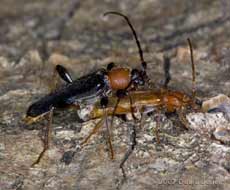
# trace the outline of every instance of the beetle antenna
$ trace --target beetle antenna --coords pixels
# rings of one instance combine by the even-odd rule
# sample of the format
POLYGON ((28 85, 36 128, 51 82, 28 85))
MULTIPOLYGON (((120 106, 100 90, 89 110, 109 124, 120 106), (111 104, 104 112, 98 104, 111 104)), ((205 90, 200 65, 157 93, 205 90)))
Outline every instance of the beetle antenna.
POLYGON ((168 86, 168 82, 169 83, 171 79, 170 70, 171 62, 169 57, 165 55, 164 58, 164 73, 165 77, 164 75, 165 78, 163 86, 166 90, 168 86))
POLYGON ((114 11, 108 11, 110 12, 106 12, 105 11, 104 16, 108 16, 106 15, 111 14, 118 15, 124 18, 128 24, 132 32, 136 42, 139 52, 140 59, 141 61, 142 68, 145 72, 147 65, 147 64, 144 59, 143 52, 141 46, 141 45, 137 36, 136 32, 129 19, 129 18, 121 13, 114 11))
POLYGON ((188 38, 187 40, 189 45, 190 53, 192 68, 192 97, 194 102, 196 95, 196 83, 195 76, 196 78, 195 71, 194 57, 193 54, 193 47, 190 39, 188 38))

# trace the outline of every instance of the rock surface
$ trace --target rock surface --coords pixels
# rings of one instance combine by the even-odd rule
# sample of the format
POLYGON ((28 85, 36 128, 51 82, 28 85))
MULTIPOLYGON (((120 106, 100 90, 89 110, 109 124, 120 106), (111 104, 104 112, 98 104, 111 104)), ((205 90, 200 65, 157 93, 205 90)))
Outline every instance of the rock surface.
POLYGON ((40 140, 41 129, 46 123, 42 121, 27 127, 22 121, 27 109, 30 104, 46 94, 52 89, 52 79, 54 64, 62 64, 68 68, 73 76, 77 78, 106 65, 112 61, 119 65, 135 68, 139 66, 139 58, 137 48, 127 24, 119 17, 113 16, 102 17, 102 13, 112 10, 117 10, 128 15, 136 30, 144 50, 144 55, 148 65, 148 74, 156 87, 161 86, 164 79, 163 68, 163 55, 170 55, 172 63, 171 70, 172 79, 169 85, 171 89, 179 90, 191 94, 191 68, 187 46, 186 38, 191 38, 194 48, 194 59, 196 63, 197 85, 197 94, 200 99, 206 100, 219 94, 230 95, 230 16, 229 12, 230 4, 227 0, 198 0, 190 1, 168 0, 149 0, 143 1, 131 0, 113 1, 109 0, 87 1, 39 0, 32 1, 26 0, 2 0, 0 8, 1 27, 0 32, 0 161, 0 189, 5 190, 11 189, 24 190, 43 189, 47 190, 76 189, 178 189, 230 189, 230 149, 229 144, 224 144, 212 137, 212 133, 219 127, 225 127, 229 130, 229 121, 220 113, 191 113, 187 115, 190 130, 184 130, 176 117, 167 118, 161 114, 160 144, 157 144, 154 132, 156 125, 154 115, 145 118, 140 128, 138 122, 125 122, 115 117, 112 133, 115 152, 115 159, 110 161, 104 126, 84 147, 79 146, 99 120, 93 120, 80 124, 76 122, 76 111, 55 111, 52 133, 52 144, 38 166, 30 167, 41 151, 43 146, 40 140), (125 165, 126 179, 124 181, 119 165, 130 143, 130 125, 136 125, 137 131, 137 145, 125 165))

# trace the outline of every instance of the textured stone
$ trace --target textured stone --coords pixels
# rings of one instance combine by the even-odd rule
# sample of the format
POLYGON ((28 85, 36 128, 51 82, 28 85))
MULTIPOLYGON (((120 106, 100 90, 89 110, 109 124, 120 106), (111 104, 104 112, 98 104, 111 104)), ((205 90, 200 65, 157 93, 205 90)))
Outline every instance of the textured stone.
POLYGON ((229 131, 229 122, 224 113, 194 113, 189 110, 187 116, 189 131, 183 128, 177 116, 173 115, 168 118, 162 113, 159 134, 161 143, 157 144, 154 130, 156 125, 156 115, 146 116, 141 125, 137 122, 131 121, 125 122, 115 116, 112 132, 113 136, 112 140, 115 153, 115 160, 110 160, 106 137, 106 127, 104 126, 83 147, 81 144, 99 120, 92 120, 82 123, 76 123, 76 110, 63 110, 55 111, 50 148, 45 154, 39 165, 30 167, 44 147, 41 140, 42 129, 47 123, 42 121, 27 127, 22 121, 30 104, 49 93, 48 84, 52 83, 53 66, 52 59, 55 64, 65 64, 75 79, 103 67, 112 61, 121 66, 136 68, 140 68, 140 61, 136 45, 127 24, 119 17, 114 16, 102 17, 103 12, 114 10, 118 10, 127 15, 133 24, 139 37, 148 66, 147 72, 153 84, 151 88, 159 87, 164 80, 163 63, 163 55, 169 55, 172 63, 170 72, 172 77, 169 88, 191 94, 191 65, 187 53, 183 53, 188 47, 186 38, 190 38, 194 47, 196 67, 197 97, 202 100, 208 100, 220 94, 230 95, 230 79, 229 75, 230 67, 229 34, 229 2, 225 0, 202 0, 187 1, 171 0, 153 0, 143 1, 131 0, 117 1, 91 0, 81 1, 76 0, 66 1, 38 1, 6 0, 1 2, 0 11, 1 24, 0 33, 0 162, 0 189, 34 190, 41 189, 49 190, 104 189, 152 189, 194 189, 198 190, 209 189, 224 190, 230 189, 230 152, 228 143, 224 144, 226 140, 218 140, 212 137, 221 127, 225 130, 229 131), (130 136, 132 124, 136 126, 137 132, 137 145, 124 166, 127 177, 125 182, 119 165, 131 143, 130 136))

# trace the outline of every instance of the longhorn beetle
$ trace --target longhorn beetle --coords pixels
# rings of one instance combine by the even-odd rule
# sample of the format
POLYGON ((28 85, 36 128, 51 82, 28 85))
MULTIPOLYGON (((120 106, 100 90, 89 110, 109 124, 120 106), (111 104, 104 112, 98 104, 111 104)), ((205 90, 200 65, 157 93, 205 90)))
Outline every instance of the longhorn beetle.
MULTIPOLYGON (((143 52, 139 41, 136 33, 128 17, 118 12, 110 12, 105 12, 104 17, 111 14, 120 16, 125 19, 130 28, 132 32, 138 48, 141 64, 141 69, 132 69, 119 67, 115 67, 113 63, 108 64, 107 69, 100 69, 94 72, 73 81, 71 76, 68 72, 63 66, 59 65, 56 66, 55 69, 58 74, 66 83, 62 88, 58 89, 43 97, 31 105, 29 107, 26 114, 25 122, 28 124, 32 123, 42 118, 47 117, 48 121, 48 125, 46 128, 46 132, 45 136, 43 140, 44 145, 43 150, 40 154, 38 158, 32 165, 38 164, 40 160, 49 146, 49 136, 50 138, 52 119, 54 110, 60 108, 66 108, 74 106, 75 108, 79 109, 79 106, 82 101, 90 102, 94 99, 101 98, 100 104, 102 108, 106 108, 108 104, 108 94, 112 91, 116 91, 117 99, 116 105, 118 105, 121 98, 127 95, 130 88, 134 86, 144 85, 148 78, 146 73, 146 69, 147 65, 143 57, 143 52)), ((114 112, 117 110, 115 105, 114 112)), ((130 97, 130 104, 132 101, 130 97)))

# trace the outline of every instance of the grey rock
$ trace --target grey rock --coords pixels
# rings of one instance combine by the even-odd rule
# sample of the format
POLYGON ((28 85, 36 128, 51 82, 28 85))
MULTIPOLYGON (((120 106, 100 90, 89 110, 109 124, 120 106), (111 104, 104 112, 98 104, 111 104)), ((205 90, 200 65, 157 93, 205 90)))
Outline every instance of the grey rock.
POLYGON ((128 122, 115 118, 112 131, 115 156, 115 160, 110 160, 108 148, 106 144, 106 128, 104 127, 84 146, 79 146, 99 120, 91 120, 81 124, 76 122, 75 110, 64 110, 55 112, 52 128, 52 138, 50 147, 38 166, 31 167, 32 163, 36 160, 43 147, 40 137, 46 122, 42 121, 31 126, 25 126, 22 120, 29 105, 49 92, 53 72, 54 64, 49 62, 48 58, 55 54, 63 55, 67 58, 65 64, 75 78, 79 77, 106 65, 112 61, 121 66, 138 67, 140 63, 136 45, 128 27, 119 17, 109 17, 102 20, 102 13, 111 10, 118 10, 128 15, 136 30, 144 50, 144 55, 148 65, 148 73, 154 88, 159 86, 164 79, 163 68, 163 58, 165 54, 170 55, 171 61, 171 73, 172 79, 169 84, 169 88, 182 91, 191 94, 191 69, 190 60, 186 58, 186 38, 190 37, 194 46, 194 59, 196 63, 196 85, 198 98, 206 100, 221 93, 226 95, 230 95, 230 83, 229 72, 230 68, 229 23, 229 16, 225 9, 225 1, 208 1, 204 0, 184 1, 172 0, 138 1, 128 0, 115 2, 106 0, 90 1, 81 1, 75 13, 67 19, 67 13, 70 5, 63 1, 2 1, 0 9, 1 26, 0 31, 0 149, 0 189, 23 189, 27 190, 40 189, 52 190, 101 189, 199 189, 230 189, 230 159, 229 146, 212 138, 213 132, 220 126, 229 130, 229 122, 222 113, 188 113, 187 118, 189 125, 189 131, 180 127, 180 122, 176 116, 167 119, 162 112, 161 126, 159 132, 161 142, 157 145, 154 131, 156 124, 153 116, 147 117, 142 123, 141 128, 138 122, 131 121, 137 126, 137 145, 124 167, 127 177, 124 181, 119 165, 130 144, 130 132, 128 122), (65 160, 68 164, 62 162, 63 156, 67 156, 65 160), (63 29, 60 36, 60 22, 63 29))

